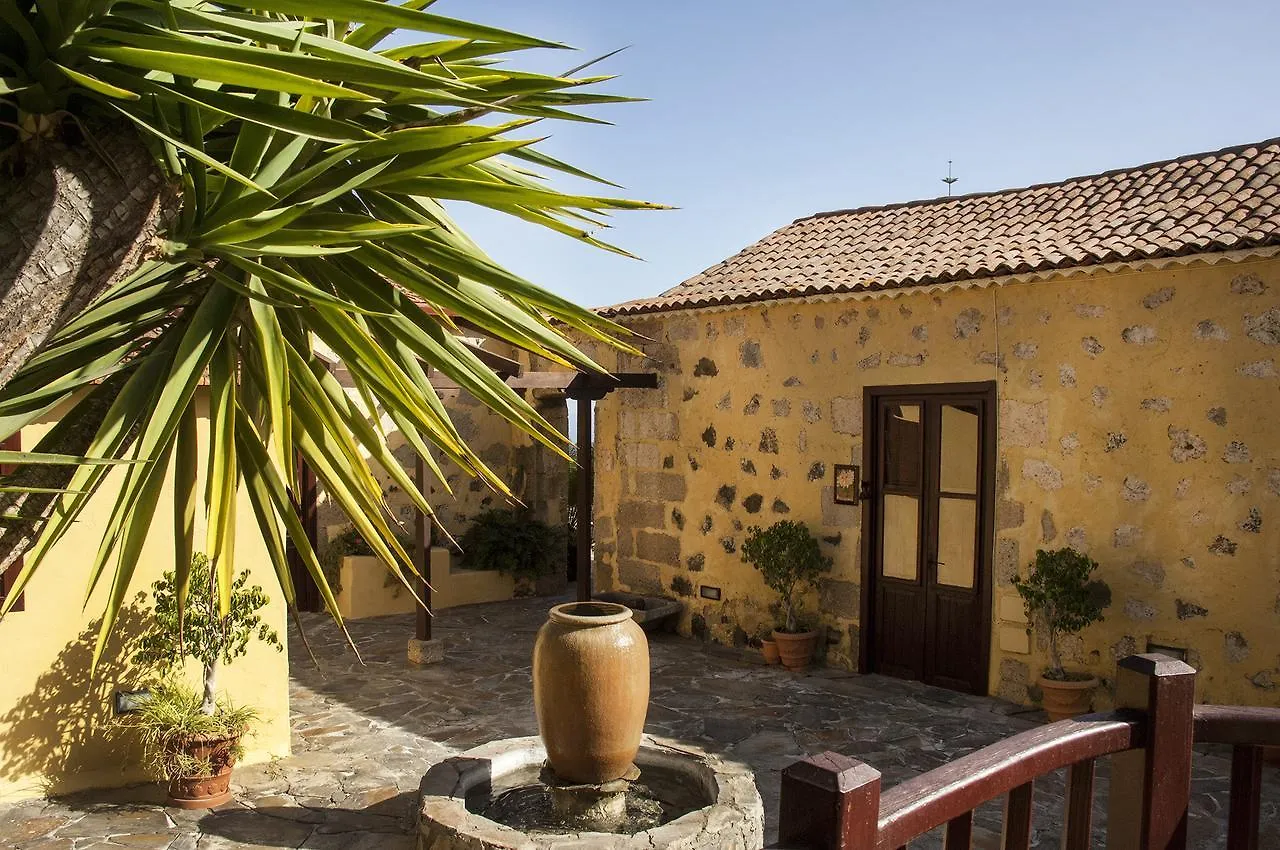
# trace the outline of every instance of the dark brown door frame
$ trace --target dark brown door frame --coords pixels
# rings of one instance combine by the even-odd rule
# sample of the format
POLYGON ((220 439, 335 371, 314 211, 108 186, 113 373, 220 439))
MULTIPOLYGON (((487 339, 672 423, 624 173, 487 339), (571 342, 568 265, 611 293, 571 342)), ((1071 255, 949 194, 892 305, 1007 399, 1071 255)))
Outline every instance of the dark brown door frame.
MULTIPOLYGON (((989 680, 994 572, 994 531, 997 440, 997 383, 992 381, 935 384, 864 386, 864 409, 863 472, 870 495, 862 500, 861 573, 859 668, 861 672, 873 672, 876 581, 873 559, 873 535, 878 534, 880 472, 878 463, 881 432, 876 419, 876 404, 880 398, 899 396, 941 396, 961 394, 982 395, 986 412, 980 449, 984 477, 979 514, 982 538, 977 579, 981 622, 980 647, 980 666, 989 680)), ((985 679, 976 692, 985 694, 989 686, 985 679)))

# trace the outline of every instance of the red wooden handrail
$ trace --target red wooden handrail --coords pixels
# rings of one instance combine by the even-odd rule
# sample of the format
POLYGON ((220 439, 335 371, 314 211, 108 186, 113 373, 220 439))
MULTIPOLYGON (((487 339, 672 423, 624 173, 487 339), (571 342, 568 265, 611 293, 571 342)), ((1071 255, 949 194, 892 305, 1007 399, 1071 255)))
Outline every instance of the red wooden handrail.
POLYGON ((1146 720, 1141 712, 1119 711, 1065 720, 1023 732, 902 783, 881 795, 876 847, 892 850, 920 835, 946 823, 1049 772, 1080 762, 1145 746, 1146 720))
POLYGON ((831 850, 900 850, 916 837, 946 824, 946 850, 970 850, 975 808, 1005 795, 1004 850, 1026 850, 1030 843, 1035 778, 1069 766, 1063 847, 1072 850, 1089 848, 1092 826, 1094 760, 1112 756, 1107 846, 1136 850, 1186 850, 1193 739, 1236 744, 1228 841, 1229 850, 1257 850, 1261 746, 1280 737, 1280 711, 1193 707, 1195 670, 1184 663, 1158 654, 1124 658, 1117 666, 1115 694, 1117 712, 1084 716, 1021 733, 908 781, 881 795, 879 771, 835 752, 812 757, 783 770, 780 801, 779 846, 831 850))
POLYGON ((1204 705, 1196 705, 1193 710, 1194 733, 1196 742, 1239 745, 1280 747, 1280 708, 1204 705))

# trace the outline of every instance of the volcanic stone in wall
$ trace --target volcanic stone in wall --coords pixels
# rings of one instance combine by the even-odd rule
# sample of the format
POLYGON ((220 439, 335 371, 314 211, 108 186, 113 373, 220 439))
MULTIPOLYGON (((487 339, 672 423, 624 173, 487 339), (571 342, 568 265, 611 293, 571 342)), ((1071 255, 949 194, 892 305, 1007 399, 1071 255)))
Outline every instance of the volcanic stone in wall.
POLYGON ((683 502, 688 494, 684 476, 679 474, 664 472, 641 472, 636 474, 635 492, 640 497, 672 502, 683 502))
POLYGON ((713 360, 702 356, 697 362, 693 373, 694 377, 714 377, 718 375, 718 368, 713 360))
POLYGON ((819 585, 819 605, 821 610, 831 615, 847 619, 853 619, 859 615, 860 595, 860 586, 853 582, 835 579, 823 579, 819 585))
POLYGON ((726 484, 721 486, 718 491, 715 500, 718 505, 726 510, 731 510, 736 497, 736 486, 726 484))
POLYGON ((636 557, 644 560, 667 564, 677 564, 680 560, 680 542, 679 537, 661 532, 641 531, 636 534, 636 557))
POLYGON ((763 502, 763 496, 758 493, 753 493, 743 500, 743 506, 749 514, 759 513, 763 502))
POLYGON ((750 368, 760 368, 763 364, 760 342, 753 340, 747 340, 742 343, 740 347, 740 359, 743 366, 750 368))

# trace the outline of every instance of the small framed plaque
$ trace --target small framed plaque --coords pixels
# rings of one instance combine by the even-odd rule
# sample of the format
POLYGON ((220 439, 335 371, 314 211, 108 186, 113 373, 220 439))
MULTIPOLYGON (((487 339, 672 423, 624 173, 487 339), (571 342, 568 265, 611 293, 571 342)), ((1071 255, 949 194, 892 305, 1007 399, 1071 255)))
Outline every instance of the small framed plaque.
POLYGON ((860 467, 856 465, 836 464, 833 466, 834 484, 834 501, 838 504, 855 505, 859 504, 860 483, 860 467))

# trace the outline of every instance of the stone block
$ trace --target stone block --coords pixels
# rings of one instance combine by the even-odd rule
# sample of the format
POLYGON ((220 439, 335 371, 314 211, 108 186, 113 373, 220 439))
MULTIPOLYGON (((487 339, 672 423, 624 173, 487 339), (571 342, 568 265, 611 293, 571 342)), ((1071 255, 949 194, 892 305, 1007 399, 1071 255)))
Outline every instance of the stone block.
POLYGON ((620 558, 618 565, 618 576, 620 584, 634 592, 651 595, 661 595, 663 591, 659 567, 655 564, 638 561, 632 558, 620 558))
POLYGON ((854 582, 836 579, 822 580, 819 586, 819 604, 822 611, 835 616, 848 619, 858 618, 860 603, 860 585, 854 582))
POLYGON ((996 513, 996 527, 998 531, 1003 530, 1019 528, 1025 523, 1025 511, 1023 503, 1007 500, 1001 500, 997 502, 996 513))
POLYGON ((1063 488, 1064 482, 1062 472, 1045 461, 1035 458, 1028 458, 1023 461, 1022 472, 1023 479, 1032 481, 1045 491, 1055 491, 1063 488))
POLYGON ((415 638, 409 638, 407 648, 407 659, 409 663, 421 665, 440 662, 444 660, 445 648, 443 640, 438 638, 427 640, 422 640, 415 638))
POLYGON ((641 497, 666 501, 684 501, 687 494, 686 482, 683 475, 667 472, 642 472, 635 475, 635 493, 641 497))
POLYGON ((666 509, 664 503, 656 501, 623 501, 618 506, 616 515, 619 525, 628 528, 665 528, 666 509))
POLYGON ((1048 440, 1048 400, 1030 403, 1009 399, 1004 399, 1000 401, 999 414, 999 438, 1001 446, 1040 447, 1046 445, 1048 440))
POLYGON ((1029 654, 1031 649, 1029 636, 1024 627, 1002 626, 999 630, 998 635, 999 647, 1001 651, 1019 654, 1029 654))
POLYGON ((824 526, 837 528, 857 526, 860 522, 861 510, 860 506, 839 504, 834 501, 834 485, 827 485, 822 487, 821 498, 822 520, 824 526))
POLYGON ((863 412, 861 399, 852 397, 833 397, 830 402, 830 407, 832 430, 837 433, 852 435, 861 435, 863 426, 863 412))
POLYGON ((1012 595, 1000 595, 998 606, 998 618, 1005 621, 1025 624, 1027 620, 1023 601, 1020 596, 1012 595))
POLYGON ((635 557, 644 560, 664 564, 673 565, 678 564, 680 557, 680 541, 678 537, 660 532, 641 531, 636 534, 635 557))
POLYGON ((1000 538, 996 540, 995 563, 995 574, 998 585, 1010 585, 1014 576, 1018 575, 1019 569, 1019 545, 1017 540, 1008 538, 1000 538))

